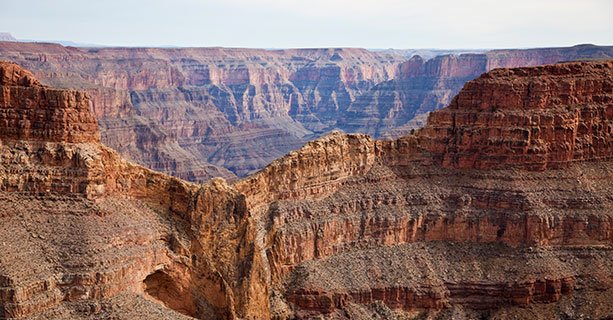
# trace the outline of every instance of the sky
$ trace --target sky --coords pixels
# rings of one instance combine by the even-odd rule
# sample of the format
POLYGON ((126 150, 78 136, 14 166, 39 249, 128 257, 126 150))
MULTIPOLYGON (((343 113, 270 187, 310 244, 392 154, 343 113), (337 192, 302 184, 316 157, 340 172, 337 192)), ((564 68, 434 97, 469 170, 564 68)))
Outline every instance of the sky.
POLYGON ((443 49, 492 48, 515 48, 565 46, 587 43, 602 45, 613 45, 613 0, 605 0, 412 0, 146 0, 0 0, 0 32, 9 32, 18 39, 61 40, 116 46, 185 46, 208 47, 213 46, 267 48, 341 47, 386 48, 439 48, 443 49))

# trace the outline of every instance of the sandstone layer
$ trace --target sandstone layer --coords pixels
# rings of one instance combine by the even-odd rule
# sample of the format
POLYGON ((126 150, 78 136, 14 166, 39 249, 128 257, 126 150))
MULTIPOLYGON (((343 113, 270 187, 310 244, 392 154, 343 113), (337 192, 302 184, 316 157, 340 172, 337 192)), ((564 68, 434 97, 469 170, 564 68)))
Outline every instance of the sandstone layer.
POLYGON ((236 188, 244 194, 259 226, 261 246, 266 248, 272 292, 271 309, 278 317, 375 318, 413 317, 466 318, 519 318, 606 317, 613 313, 611 280, 613 232, 611 169, 613 130, 613 61, 554 65, 534 68, 495 70, 469 83, 448 108, 432 113, 426 126, 415 134, 392 141, 376 141, 365 135, 333 134, 311 143, 236 184, 236 188))
POLYGON ((501 168, 517 165, 541 170, 552 167, 566 167, 569 162, 585 160, 610 160, 613 156, 613 99, 611 95, 613 78, 608 63, 595 63, 591 69, 580 64, 554 65, 525 69, 499 69, 486 74, 474 81, 469 82, 446 109, 431 114, 428 125, 422 134, 428 142, 428 150, 442 155, 443 166, 461 168, 501 168))
POLYGON ((425 123, 423 115, 446 106, 467 82, 494 68, 505 68, 534 66, 565 61, 582 60, 609 59, 613 58, 613 47, 602 47, 591 45, 580 45, 567 48, 548 48, 513 50, 494 50, 483 53, 471 53, 456 55, 442 55, 426 60, 419 56, 414 56, 399 66, 399 73, 394 79, 378 84, 366 93, 360 96, 348 109, 342 120, 337 124, 338 128, 348 132, 368 133, 377 137, 393 138, 408 134, 411 130, 422 127, 425 123))
POLYGON ((0 268, 0 318, 93 318, 158 319, 179 318, 183 315, 210 319, 244 317, 257 308, 245 307, 253 302, 233 294, 249 291, 252 254, 245 199, 222 180, 215 180, 206 185, 195 185, 130 163, 120 158, 117 153, 101 144, 95 118, 90 112, 86 93, 53 89, 42 86, 26 71, 11 63, 0 63, 0 111, 0 268))
POLYGON ((93 109, 101 129, 102 141, 128 158, 152 168, 194 181, 203 181, 215 176, 232 179, 235 174, 241 176, 265 166, 273 160, 302 145, 309 139, 333 128, 343 110, 358 96, 379 82, 392 79, 404 57, 349 48, 326 49, 274 50, 211 48, 161 49, 151 48, 106 48, 82 49, 51 44, 17 43, 0 43, 0 59, 11 60, 33 71, 44 83, 64 88, 80 88, 90 93, 93 109))
POLYGON ((0 245, 0 315, 18 318, 121 318, 281 319, 508 318, 605 318, 613 316, 613 197, 611 148, 613 131, 613 61, 568 63, 532 68, 494 70, 469 83, 448 108, 432 113, 425 128, 396 140, 381 141, 362 134, 332 133, 280 158, 256 174, 228 186, 221 178, 199 186, 129 163, 99 143, 83 104, 69 99, 74 95, 41 86, 31 75, 12 64, 0 64, 3 89, 2 115, 19 115, 24 126, 18 133, 2 131, 0 179, 0 245), (67 126, 59 114, 69 115, 81 125, 67 126), (42 113, 47 127, 38 128, 42 113), (31 112, 39 108, 53 112, 31 112))
POLYGON ((612 47, 585 46, 520 50, 501 50, 475 54, 422 53, 426 57, 443 54, 430 60, 415 56, 409 60, 402 54, 393 51, 373 52, 353 48, 274 50, 214 48, 161 49, 157 48, 84 48, 64 47, 56 44, 0 42, 0 59, 13 61, 31 70, 46 84, 64 88, 78 88, 87 92, 100 127, 102 142, 116 150, 125 157, 151 168, 193 181, 204 181, 217 176, 232 180, 256 171, 308 141, 336 129, 382 137, 399 137, 425 124, 425 115, 429 112, 446 106, 466 82, 495 67, 515 67, 589 58, 604 58, 613 56, 612 47))

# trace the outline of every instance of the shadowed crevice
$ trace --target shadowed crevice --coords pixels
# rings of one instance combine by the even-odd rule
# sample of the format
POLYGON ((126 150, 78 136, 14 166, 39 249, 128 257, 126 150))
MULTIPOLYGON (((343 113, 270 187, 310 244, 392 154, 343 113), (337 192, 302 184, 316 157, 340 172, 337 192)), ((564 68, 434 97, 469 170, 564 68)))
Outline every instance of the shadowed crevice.
POLYGON ((143 283, 144 292, 146 296, 156 301, 161 303, 167 307, 188 316, 196 317, 196 307, 191 295, 187 289, 183 288, 169 275, 161 270, 159 270, 146 277, 143 283))

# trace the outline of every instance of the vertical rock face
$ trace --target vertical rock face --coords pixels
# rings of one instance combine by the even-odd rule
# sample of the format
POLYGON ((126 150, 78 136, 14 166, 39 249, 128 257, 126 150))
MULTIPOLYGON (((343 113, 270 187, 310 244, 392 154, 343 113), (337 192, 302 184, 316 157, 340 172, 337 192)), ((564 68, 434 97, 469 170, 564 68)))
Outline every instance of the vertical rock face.
POLYGON ((267 311, 258 306, 259 301, 250 295, 267 297, 257 290, 257 265, 249 241, 251 234, 244 197, 219 179, 205 185, 194 185, 127 162, 110 149, 100 144, 98 129, 86 94, 77 91, 53 89, 41 86, 29 73, 11 63, 0 63, 0 245, 0 318, 73 318, 77 316, 135 318, 130 313, 136 309, 140 318, 178 318, 184 315, 209 319, 249 318, 255 311, 264 316, 267 311))
POLYGON ((462 168, 500 168, 518 165, 539 169, 566 166, 571 162, 581 160, 610 159, 613 155, 613 66, 610 61, 598 63, 582 63, 539 67, 530 69, 504 69, 496 70, 466 84, 460 94, 456 96, 448 108, 431 114, 428 125, 423 132, 425 139, 432 143, 428 148, 432 153, 441 153, 443 166, 462 168))
POLYGON ((551 48, 516 50, 495 50, 479 54, 444 55, 425 61, 417 55, 400 65, 398 76, 394 79, 379 84, 361 96, 352 104, 343 120, 337 127, 348 132, 359 132, 389 138, 402 136, 425 124, 424 114, 447 106, 465 83, 494 68, 507 68, 531 66, 583 59, 610 59, 613 55, 613 48, 588 45, 580 45, 568 48, 551 48))
POLYGON ((33 140, 64 141, 73 143, 84 142, 96 142, 100 140, 96 120, 89 110, 88 101, 83 93, 76 91, 65 91, 46 88, 33 78, 32 74, 11 63, 0 62, 0 84, 3 89, 0 98, 0 109, 2 121, 0 125, 0 135, 4 138, 20 140, 33 140))
MULTIPOLYGON (((14 318, 172 318, 193 317, 205 319, 332 318, 401 318, 430 317, 469 319, 484 317, 604 318, 613 313, 613 198, 613 184, 613 161, 610 157, 613 61, 571 63, 532 68, 494 70, 467 85, 448 108, 432 114, 426 127, 409 136, 390 141, 377 141, 365 135, 333 133, 281 158, 259 172, 231 185, 218 178, 199 186, 129 163, 99 143, 96 137, 77 139, 85 127, 68 125, 67 130, 38 130, 36 126, 25 126, 20 136, 6 130, 0 137, 0 316, 14 318), (519 141, 541 144, 536 153, 513 148, 519 141), (515 134, 516 127, 522 132, 526 126, 536 140, 515 134)), ((49 103, 50 91, 13 64, 0 64, 3 92, 23 92, 32 99, 7 98, 13 112, 0 114, 0 124, 22 110, 40 109, 71 114, 89 102, 49 103), (47 92, 36 96, 27 95, 28 90, 47 92)), ((45 128, 65 128, 65 117, 50 117, 45 128)), ((86 107, 81 116, 66 117, 81 122, 89 118, 86 107)))
POLYGON ((498 50, 480 54, 441 55, 427 61, 417 56, 407 61, 404 56, 353 48, 276 50, 204 48, 162 49, 156 48, 74 48, 51 44, 2 42, 0 46, 0 58, 16 62, 33 71, 44 83, 64 88, 80 88, 88 93, 100 128, 102 141, 128 158, 151 168, 193 181, 202 181, 218 176, 231 180, 258 170, 290 151, 300 147, 309 140, 337 129, 389 138, 402 136, 425 124, 427 113, 446 106, 466 82, 495 67, 527 66, 569 60, 613 57, 612 48, 586 45, 567 48, 554 48, 519 50, 498 50))

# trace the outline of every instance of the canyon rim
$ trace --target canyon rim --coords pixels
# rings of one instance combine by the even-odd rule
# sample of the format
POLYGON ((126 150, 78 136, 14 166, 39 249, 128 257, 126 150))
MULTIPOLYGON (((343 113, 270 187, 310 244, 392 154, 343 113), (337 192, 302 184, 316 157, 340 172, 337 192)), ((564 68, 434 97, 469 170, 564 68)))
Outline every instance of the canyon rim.
POLYGON ((613 319, 613 37, 613 3, 599 0, 570 1, 518 0, 507 2, 432 0, 322 0, 300 1, 252 0, 108 0, 101 2, 28 0, 0 0, 0 319, 59 320, 207 319, 218 320, 334 320, 613 319))
POLYGON ((29 72, 12 63, 0 63, 2 93, 2 233, 2 315, 9 318, 142 317, 252 318, 383 318, 433 316, 444 317, 577 317, 578 313, 599 319, 611 314, 611 250, 612 232, 610 168, 613 152, 613 61, 567 63, 527 68, 493 70, 466 84, 448 107, 431 113, 424 129, 395 140, 376 140, 365 134, 330 133, 277 160, 259 172, 231 184, 217 178, 205 184, 193 184, 128 162, 100 142, 100 134, 85 92, 45 87, 29 72))

